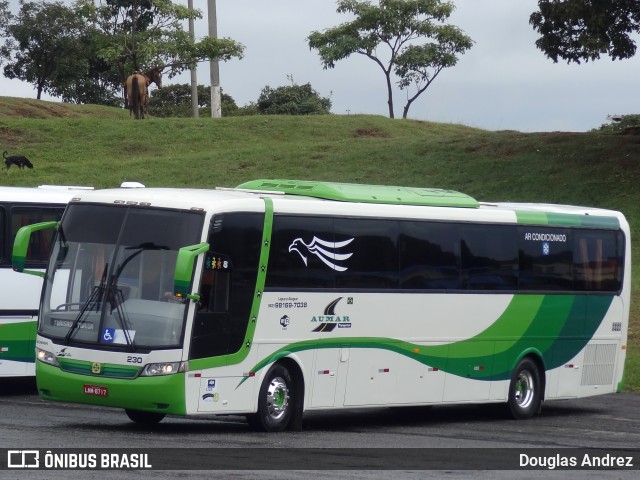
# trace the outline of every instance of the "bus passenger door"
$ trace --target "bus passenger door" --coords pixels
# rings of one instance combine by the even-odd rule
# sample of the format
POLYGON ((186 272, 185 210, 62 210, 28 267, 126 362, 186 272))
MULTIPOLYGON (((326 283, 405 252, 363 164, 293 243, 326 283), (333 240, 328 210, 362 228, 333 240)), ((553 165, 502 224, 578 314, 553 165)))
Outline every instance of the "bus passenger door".
POLYGON ((190 359, 197 359, 214 357, 230 353, 229 348, 229 342, 232 319, 229 306, 230 269, 218 270, 210 267, 212 261, 208 259, 209 268, 203 270, 199 292, 201 297, 198 304, 193 326, 190 359))

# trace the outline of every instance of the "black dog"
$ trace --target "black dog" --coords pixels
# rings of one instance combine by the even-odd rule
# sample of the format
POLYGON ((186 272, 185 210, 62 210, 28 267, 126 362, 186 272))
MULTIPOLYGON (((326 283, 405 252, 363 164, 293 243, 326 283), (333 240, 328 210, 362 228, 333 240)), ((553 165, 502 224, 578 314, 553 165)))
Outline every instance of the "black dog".
POLYGON ((4 151, 3 154, 4 162, 7 170, 13 165, 17 166, 21 169, 24 167, 31 169, 33 168, 33 164, 24 156, 11 156, 7 157, 7 151, 4 151))

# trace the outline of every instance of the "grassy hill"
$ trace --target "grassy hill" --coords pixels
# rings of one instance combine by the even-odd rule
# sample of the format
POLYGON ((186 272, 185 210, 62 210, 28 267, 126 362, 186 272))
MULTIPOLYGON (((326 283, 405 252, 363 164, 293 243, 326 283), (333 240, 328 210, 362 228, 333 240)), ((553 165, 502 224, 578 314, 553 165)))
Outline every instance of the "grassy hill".
MULTIPOLYGON (((121 109, 93 106, 81 106, 4 97, 0 97, 0 150, 28 156, 35 166, 34 170, 21 171, 13 167, 0 173, 0 185, 31 186, 42 184, 92 185, 98 188, 118 186, 123 180, 137 180, 148 186, 182 186, 197 187, 232 186, 255 178, 290 178, 445 188, 464 192, 482 201, 514 201, 563 203, 618 209, 625 214, 632 226, 634 264, 639 265, 640 201, 640 135, 615 135, 596 133, 522 133, 514 131, 491 132, 458 125, 406 120, 392 120, 377 116, 324 116, 302 117, 264 116, 188 119, 151 119, 135 121, 121 109)), ((640 290, 636 287, 633 294, 629 357, 626 375, 627 387, 640 392, 640 290)), ((634 285, 638 285, 638 269, 634 273, 634 285)))

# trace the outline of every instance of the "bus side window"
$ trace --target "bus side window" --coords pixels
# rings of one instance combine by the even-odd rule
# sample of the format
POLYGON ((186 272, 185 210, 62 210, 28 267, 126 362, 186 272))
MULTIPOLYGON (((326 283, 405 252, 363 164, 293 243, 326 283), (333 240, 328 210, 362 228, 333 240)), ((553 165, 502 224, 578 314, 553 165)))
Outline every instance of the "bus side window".
MULTIPOLYGON (((272 237, 266 288, 335 288, 335 270, 329 268, 320 255, 313 254, 315 242, 323 242, 328 245, 336 242, 334 231, 334 219, 330 217, 321 217, 301 215, 284 215, 278 214, 274 216, 272 237)), ((346 250, 341 252, 337 251, 332 253, 350 253, 346 250)))
POLYGON ((516 241, 515 227, 508 225, 497 225, 487 226, 480 224, 476 225, 465 225, 461 227, 461 277, 463 289, 472 290, 515 290, 518 285, 518 252, 516 241))
POLYGON ((574 266, 575 290, 592 291, 616 291, 621 287, 622 277, 622 265, 623 245, 620 232, 610 231, 582 231, 576 234, 575 241, 574 266))
POLYGON ((5 209, 0 207, 0 262, 4 262, 6 258, 6 252, 11 250, 11 245, 6 245, 7 241, 7 238, 5 234, 6 230, 5 217, 5 209))
MULTIPOLYGON (((11 210, 11 234, 12 242, 21 227, 41 222, 52 221, 59 221, 64 210, 63 208, 53 208, 13 207, 11 210)), ((31 237, 27 254, 27 261, 32 265, 39 265, 44 266, 48 259, 53 242, 55 231, 50 229, 46 229, 34 233, 31 237)))
POLYGON ((198 311, 203 312, 227 312, 229 308, 230 280, 231 278, 230 271, 226 270, 214 270, 205 268, 203 271, 200 289, 201 298, 198 307, 198 311))
POLYGON ((457 224, 417 221, 401 221, 400 226, 399 246, 400 264, 400 289, 436 289, 451 290, 460 288, 460 275, 459 271, 460 257, 460 240, 457 224))
POLYGON ((519 280, 519 289, 523 291, 573 291, 573 270, 572 266, 574 255, 572 244, 574 230, 568 228, 532 226, 517 227, 520 271, 519 280))
POLYGON ((351 256, 344 260, 343 270, 336 270, 336 288, 345 288, 397 289, 399 284, 398 275, 398 222, 394 220, 337 218, 335 222, 336 241, 346 241, 354 239, 340 252, 351 256))

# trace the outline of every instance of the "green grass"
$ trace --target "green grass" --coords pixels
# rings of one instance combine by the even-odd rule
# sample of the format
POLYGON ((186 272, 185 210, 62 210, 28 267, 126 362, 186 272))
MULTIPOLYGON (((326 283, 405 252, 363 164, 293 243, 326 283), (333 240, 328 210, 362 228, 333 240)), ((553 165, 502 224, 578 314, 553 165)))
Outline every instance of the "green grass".
MULTIPOLYGON (((316 116, 306 117, 262 116, 189 119, 150 119, 135 122, 124 110, 94 106, 82 106, 0 97, 0 149, 27 156, 35 165, 35 169, 21 171, 15 168, 0 173, 0 185, 32 186, 42 184, 92 185, 98 188, 118 186, 124 180, 137 180, 148 186, 198 187, 231 186, 256 178, 289 178, 444 188, 461 191, 483 201, 507 201, 562 203, 618 209, 625 214, 632 227, 634 264, 639 265, 640 199, 637 188, 640 183, 640 136, 593 133, 523 133, 512 131, 490 132, 458 125, 405 120, 392 120, 377 116, 316 116)), ((640 294, 637 268, 633 273, 629 356, 626 373, 626 389, 640 391, 640 294)))

